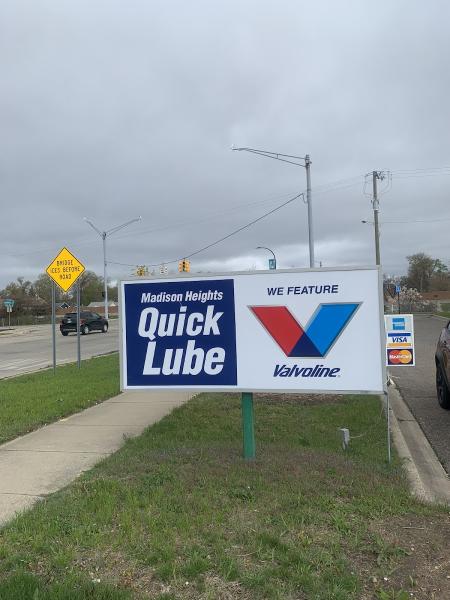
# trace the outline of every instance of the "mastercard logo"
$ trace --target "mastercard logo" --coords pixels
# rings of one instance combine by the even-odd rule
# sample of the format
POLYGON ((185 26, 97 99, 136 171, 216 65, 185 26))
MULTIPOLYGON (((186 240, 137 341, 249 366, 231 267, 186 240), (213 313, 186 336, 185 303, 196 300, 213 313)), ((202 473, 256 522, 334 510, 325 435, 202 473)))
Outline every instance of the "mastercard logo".
POLYGON ((411 350, 388 350, 388 363, 393 365, 400 364, 409 364, 413 362, 413 356, 411 350))

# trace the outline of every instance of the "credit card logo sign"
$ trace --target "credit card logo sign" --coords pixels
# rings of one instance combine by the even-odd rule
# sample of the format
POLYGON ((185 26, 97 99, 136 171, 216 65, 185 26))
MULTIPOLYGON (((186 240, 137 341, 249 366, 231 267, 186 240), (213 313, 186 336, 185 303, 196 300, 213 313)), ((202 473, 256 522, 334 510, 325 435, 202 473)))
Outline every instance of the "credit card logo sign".
POLYGON ((388 365, 408 365, 413 364, 413 350, 411 347, 410 349, 396 350, 387 350, 388 365))
POLYGON ((329 304, 320 304, 315 312, 305 327, 301 326, 286 306, 250 306, 249 308, 278 345, 288 357, 297 358, 308 358, 325 357, 355 314, 361 303, 331 303, 329 304))
POLYGON ((395 331, 404 331, 406 327, 405 319, 402 317, 396 317, 392 318, 392 329, 395 331))

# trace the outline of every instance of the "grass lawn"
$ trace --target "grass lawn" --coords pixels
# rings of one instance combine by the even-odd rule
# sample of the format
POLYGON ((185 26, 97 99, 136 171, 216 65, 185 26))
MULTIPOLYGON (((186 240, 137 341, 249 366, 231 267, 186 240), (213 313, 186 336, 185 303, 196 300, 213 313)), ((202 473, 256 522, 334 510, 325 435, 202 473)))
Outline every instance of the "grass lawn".
POLYGON ((447 312, 437 312, 434 314, 438 314, 436 315, 440 316, 447 318, 450 318, 450 312, 446 311, 447 312))
POLYGON ((1 443, 68 415, 84 409, 119 393, 118 354, 113 354, 82 361, 81 370, 74 364, 58 366, 55 375, 51 369, 8 379, 0 380, 0 443, 1 443))
POLYGON ((255 399, 257 460, 246 463, 241 458, 240 400, 237 395, 203 394, 162 420, 64 490, 47 498, 31 511, 20 516, 0 532, 0 600, 125 600, 150 598, 161 600, 242 600, 279 599, 300 600, 425 599, 450 597, 450 582, 448 578, 449 510, 425 506, 410 498, 400 464, 386 464, 386 428, 377 397, 316 397, 314 405, 308 397, 260 396, 255 399), (347 426, 354 438, 349 452, 343 453, 336 428, 347 426))

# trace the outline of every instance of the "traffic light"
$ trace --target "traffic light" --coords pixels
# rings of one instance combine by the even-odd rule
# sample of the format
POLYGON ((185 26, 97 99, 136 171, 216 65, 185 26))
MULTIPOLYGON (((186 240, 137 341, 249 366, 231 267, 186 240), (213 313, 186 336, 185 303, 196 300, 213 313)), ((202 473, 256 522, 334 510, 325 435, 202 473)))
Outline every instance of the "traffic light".
POLYGON ((179 263, 178 268, 179 272, 189 272, 190 270, 190 261, 187 259, 183 259, 179 261, 179 263))
POLYGON ((148 269, 145 265, 141 265, 136 267, 136 275, 139 276, 144 276, 148 275, 148 269))

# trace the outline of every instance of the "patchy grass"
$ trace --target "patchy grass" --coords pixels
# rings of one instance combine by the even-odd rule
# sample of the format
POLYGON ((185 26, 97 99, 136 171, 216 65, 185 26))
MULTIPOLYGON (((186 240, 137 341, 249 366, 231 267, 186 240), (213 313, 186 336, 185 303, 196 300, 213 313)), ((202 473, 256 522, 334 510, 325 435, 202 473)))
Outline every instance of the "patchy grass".
POLYGON ((255 400, 257 460, 246 463, 241 458, 240 401, 236 395, 204 394, 178 409, 62 491, 50 497, 0 531, 0 599, 82 599, 234 600, 286 599, 337 600, 414 597, 429 600, 433 595, 418 595, 421 567, 433 573, 432 584, 441 593, 436 598, 450 597, 445 568, 440 579, 432 561, 448 561, 449 515, 443 508, 426 507, 410 497, 399 463, 386 464, 386 427, 377 397, 323 398, 318 406, 265 395, 255 400), (348 426, 353 437, 348 453, 341 451, 337 427, 348 426), (414 547, 416 531, 425 539, 434 528, 442 537, 433 536, 434 548, 414 547))
POLYGON ((114 354, 82 361, 81 370, 78 369, 76 363, 57 367, 55 375, 51 369, 0 381, 0 443, 1 443, 68 415, 84 409, 119 393, 119 378, 118 355, 114 354))

